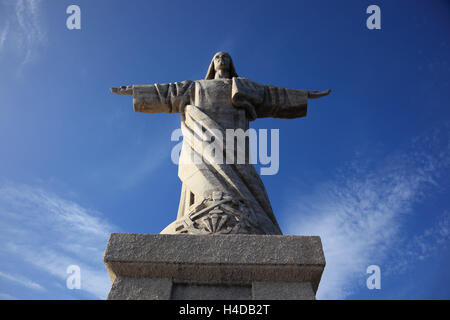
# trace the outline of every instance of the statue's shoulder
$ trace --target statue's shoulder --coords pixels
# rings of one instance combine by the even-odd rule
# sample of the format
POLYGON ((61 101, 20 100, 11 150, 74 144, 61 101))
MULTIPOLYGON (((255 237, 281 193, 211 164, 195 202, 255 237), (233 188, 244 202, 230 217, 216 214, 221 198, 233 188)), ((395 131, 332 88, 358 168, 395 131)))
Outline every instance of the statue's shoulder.
POLYGON ((259 83, 252 80, 248 78, 238 77, 233 77, 233 79, 237 82, 248 84, 259 86, 261 86, 263 85, 259 83))
POLYGON ((253 81, 248 78, 234 77, 233 80, 234 84, 235 82, 235 87, 240 89, 241 90, 255 90, 260 91, 264 86, 258 83, 253 81))
POLYGON ((248 81, 252 82, 251 81, 249 78, 237 77, 233 77, 233 80, 238 81, 248 81))

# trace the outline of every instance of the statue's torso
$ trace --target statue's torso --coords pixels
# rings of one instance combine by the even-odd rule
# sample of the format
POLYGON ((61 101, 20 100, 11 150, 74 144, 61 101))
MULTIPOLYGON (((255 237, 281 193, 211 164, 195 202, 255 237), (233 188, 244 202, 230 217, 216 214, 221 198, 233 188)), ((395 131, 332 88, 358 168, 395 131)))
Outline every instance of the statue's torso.
POLYGON ((232 101, 232 79, 218 79, 216 80, 202 80, 196 81, 195 87, 194 104, 213 119, 224 129, 235 129, 240 128, 244 130, 248 130, 249 123, 244 109, 233 106, 232 101))
MULTIPOLYGON (((190 105, 187 105, 181 117, 184 138, 180 159, 178 174, 183 183, 177 219, 161 233, 197 233, 201 234, 216 233, 248 233, 281 234, 279 228, 270 219, 265 210, 272 212, 264 187, 253 166, 249 161, 249 138, 245 134, 249 126, 249 121, 245 109, 232 105, 232 79, 220 79, 216 80, 200 80, 196 82, 190 97, 190 105), (202 126, 202 130, 212 132, 215 138, 199 144, 195 137, 199 136, 198 126, 202 126), (222 144, 216 143, 218 131, 222 133, 222 144), (229 138, 227 129, 242 129, 235 132, 229 138), (214 148, 206 148, 210 143, 214 148), (200 156, 196 162, 194 155, 200 156), (236 137, 242 134, 244 139, 236 137), (232 162, 227 162, 231 156, 232 162)), ((208 139, 209 134, 200 138, 208 139)))

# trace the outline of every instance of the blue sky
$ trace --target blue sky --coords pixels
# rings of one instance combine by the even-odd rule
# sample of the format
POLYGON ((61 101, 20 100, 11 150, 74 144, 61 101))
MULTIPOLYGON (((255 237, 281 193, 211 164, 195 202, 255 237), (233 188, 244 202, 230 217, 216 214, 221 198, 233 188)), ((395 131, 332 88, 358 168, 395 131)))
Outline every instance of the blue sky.
POLYGON ((450 161, 450 60, 450 4, 445 0, 427 1, 184 1, 84 1, 0 0, 0 290, 0 299, 98 299, 107 296, 110 284, 102 259, 108 236, 113 232, 158 233, 176 217, 181 184, 177 176, 177 166, 170 161, 172 131, 179 127, 179 114, 134 114, 131 98, 112 95, 108 88, 120 85, 162 83, 203 78, 214 52, 227 51, 232 55, 238 74, 263 84, 314 90, 333 89, 329 97, 310 101, 307 118, 289 120, 261 119, 252 123, 253 128, 280 129, 280 169, 277 175, 262 177, 281 228, 285 234, 321 235, 327 263, 317 296, 321 299, 450 299, 450 199, 449 195, 450 161), (75 264, 81 268, 81 290, 69 290, 66 286, 66 267, 75 264), (81 30, 68 30, 66 8, 73 3, 81 7, 81 30), (381 30, 368 30, 366 8, 375 3, 381 8, 381 30), (368 290, 366 267, 377 264, 381 269, 381 290, 368 290))

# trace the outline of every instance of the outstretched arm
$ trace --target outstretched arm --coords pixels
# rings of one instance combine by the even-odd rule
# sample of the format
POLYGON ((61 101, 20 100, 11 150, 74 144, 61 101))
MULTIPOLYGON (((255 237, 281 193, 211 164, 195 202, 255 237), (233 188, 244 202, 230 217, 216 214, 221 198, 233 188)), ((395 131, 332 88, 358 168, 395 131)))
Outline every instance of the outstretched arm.
POLYGON ((111 92, 120 95, 133 95, 133 107, 136 112, 155 113, 163 112, 168 113, 183 112, 185 105, 190 104, 190 99, 194 85, 194 81, 185 81, 166 84, 143 85, 123 86, 116 88, 111 88, 111 92))
POLYGON ((244 78, 233 78, 233 87, 232 100, 234 105, 246 109, 249 119, 254 120, 257 118, 271 117, 278 118, 296 118, 306 116, 307 110, 308 99, 320 98, 329 94, 331 90, 320 91, 296 89, 291 89, 267 85, 266 86, 256 83, 244 78))
POLYGON ((255 108, 259 118, 263 117, 286 118, 297 118, 306 116, 307 110, 308 100, 322 97, 327 95, 332 91, 330 90, 320 91, 296 89, 289 89, 281 87, 265 86, 263 103, 255 108))
POLYGON ((321 91, 315 91, 317 90, 312 91, 308 91, 308 98, 312 99, 317 98, 319 98, 328 95, 331 91, 331 89, 327 89, 329 90, 321 91))
POLYGON ((111 87, 113 88, 110 88, 111 92, 114 93, 121 95, 132 95, 133 93, 133 87, 131 86, 122 86, 118 88, 111 87))

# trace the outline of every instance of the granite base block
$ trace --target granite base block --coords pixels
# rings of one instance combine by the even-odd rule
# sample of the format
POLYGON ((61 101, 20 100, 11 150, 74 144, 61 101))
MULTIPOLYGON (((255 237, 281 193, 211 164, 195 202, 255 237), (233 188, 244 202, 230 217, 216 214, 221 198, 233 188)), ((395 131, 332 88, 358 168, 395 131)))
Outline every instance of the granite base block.
POLYGON ((291 300, 314 299, 325 264, 325 260, 320 238, 315 236, 246 235, 242 234, 227 235, 143 234, 126 234, 112 233, 108 242, 104 257, 104 262, 113 284, 107 299, 114 299, 213 300, 278 300, 291 300))

